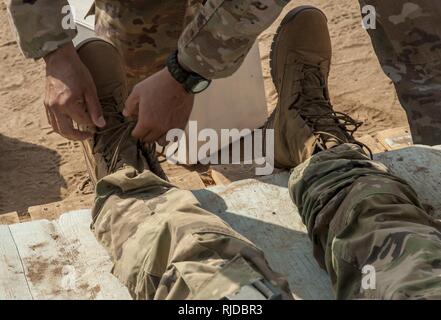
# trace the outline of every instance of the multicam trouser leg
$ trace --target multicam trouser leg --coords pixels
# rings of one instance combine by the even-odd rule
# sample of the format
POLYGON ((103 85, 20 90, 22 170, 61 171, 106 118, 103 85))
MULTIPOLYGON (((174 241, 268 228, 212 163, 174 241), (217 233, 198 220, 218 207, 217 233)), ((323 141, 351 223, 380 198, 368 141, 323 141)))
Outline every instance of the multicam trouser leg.
POLYGON ((359 0, 361 6, 373 5, 377 13, 377 29, 368 29, 376 52, 384 71, 394 82, 399 99, 407 113, 413 137, 415 143, 431 145, 441 144, 441 30, 440 26, 441 12, 441 2, 430 0, 413 0, 409 1, 399 0, 390 1, 382 0, 359 0))
POLYGON ((166 60, 170 53, 177 49, 178 40, 186 25, 198 11, 203 0, 176 0, 142 1, 96 0, 95 5, 96 24, 95 28, 97 35, 113 43, 119 50, 123 58, 129 83, 129 89, 139 82, 163 68, 166 60))
POLYGON ((428 215, 418 200, 415 192, 406 182, 390 174, 385 166, 368 158, 357 145, 345 144, 317 154, 307 161, 295 168, 290 179, 289 188, 292 199, 297 205, 311 237, 316 258, 330 275, 335 288, 337 298, 342 299, 366 298, 371 299, 428 299, 441 298, 441 224, 428 215), (376 272, 376 289, 362 287, 362 271, 365 266, 374 267, 376 272))
POLYGON ((231 295, 240 288, 260 279, 265 279, 275 287, 282 288, 284 298, 290 297, 287 282, 270 269, 261 251, 216 216, 202 209, 191 192, 175 188, 149 171, 138 173, 132 168, 127 167, 102 179, 97 186, 97 196, 93 214, 93 230, 97 238, 110 254, 114 264, 113 274, 126 286, 133 297, 137 299, 217 299, 231 295))

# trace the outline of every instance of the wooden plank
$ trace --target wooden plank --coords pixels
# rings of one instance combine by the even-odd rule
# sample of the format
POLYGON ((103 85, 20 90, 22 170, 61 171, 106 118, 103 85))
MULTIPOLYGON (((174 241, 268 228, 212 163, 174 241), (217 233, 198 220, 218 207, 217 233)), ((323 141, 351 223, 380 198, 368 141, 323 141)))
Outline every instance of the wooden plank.
POLYGON ((213 179, 217 185, 226 185, 232 182, 242 180, 255 178, 255 174, 256 166, 254 165, 214 165, 210 167, 211 171, 211 175, 213 179))
POLYGON ((373 154, 379 153, 387 151, 387 149, 375 138, 368 134, 363 136, 362 137, 357 139, 359 142, 363 143, 368 146, 371 150, 373 154))
POLYGON ((11 226, 11 232, 23 263, 26 277, 32 296, 36 299, 109 299, 122 299, 127 298, 128 293, 110 273, 111 264, 108 257, 93 237, 89 230, 90 219, 90 211, 76 213, 86 215, 89 219, 73 217, 66 219, 61 218, 60 223, 42 220, 11 226))
POLYGON ((24 273, 24 269, 19 254, 10 230, 8 226, 0 226, 0 300, 28 300, 33 299, 24 273))
POLYGON ((48 204, 35 206, 28 208, 28 211, 32 220, 41 220, 39 219, 55 220, 59 218, 62 214, 70 211, 86 209, 90 208, 93 204, 93 196, 88 195, 80 198, 76 199, 69 198, 65 200, 48 204))
POLYGON ((227 185, 231 183, 232 181, 226 177, 223 173, 220 172, 215 169, 211 169, 210 172, 210 174, 212 178, 216 185, 227 185))
POLYGON ((328 276, 318 265, 313 257, 311 244, 297 209, 293 204, 288 194, 287 185, 289 173, 283 173, 276 175, 257 180, 246 180, 233 183, 227 186, 218 186, 192 192, 201 203, 203 207, 218 215, 227 222, 235 229, 259 246, 266 254, 268 260, 273 269, 286 275, 294 296, 298 299, 333 299, 332 288, 328 276))
POLYGON ((410 131, 408 127, 402 127, 398 128, 390 129, 379 132, 376 136, 380 143, 388 150, 396 150, 412 146, 413 145, 412 138, 410 131))
POLYGON ((32 220, 43 220, 41 219, 53 220, 58 219, 64 212, 69 211, 70 211, 70 208, 64 207, 63 208, 63 204, 62 200, 61 202, 49 203, 50 204, 41 205, 30 207, 28 208, 28 212, 32 220))
MULTIPOLYGON (((239 164, 237 165, 213 165, 210 167, 211 173, 213 179, 217 185, 226 185, 232 182, 249 179, 259 178, 255 175, 256 169, 256 165, 252 164, 252 165, 239 164)), ((276 169, 274 173, 281 172, 276 169)))
POLYGON ((408 182, 416 191, 422 203, 426 208, 428 212, 440 220, 441 218, 441 149, 422 146, 415 146, 376 155, 376 159, 384 163, 390 170, 390 171, 408 182))
POLYGON ((78 255, 76 259, 75 268, 81 275, 80 283, 76 285, 87 293, 90 299, 117 300, 130 300, 131 297, 128 291, 111 273, 113 265, 106 251, 97 241, 90 229, 90 225, 92 221, 90 210, 83 210, 69 214, 65 214, 58 220, 58 224, 64 236, 74 243, 78 240, 78 255))
POLYGON ((196 190, 205 188, 205 185, 201 178, 197 172, 190 172, 183 175, 169 177, 171 183, 172 183, 178 187, 185 190, 196 190))
POLYGON ((17 212, 10 212, 12 213, 1 214, 0 217, 0 225, 8 225, 18 223, 20 222, 19 216, 18 216, 17 212))

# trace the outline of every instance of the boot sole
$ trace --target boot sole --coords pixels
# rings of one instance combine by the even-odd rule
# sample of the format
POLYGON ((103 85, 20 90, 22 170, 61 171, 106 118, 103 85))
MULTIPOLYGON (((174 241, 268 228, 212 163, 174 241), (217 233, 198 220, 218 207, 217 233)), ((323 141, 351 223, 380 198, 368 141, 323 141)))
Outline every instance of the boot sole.
POLYGON ((277 46, 279 42, 279 38, 282 30, 285 26, 291 22, 301 13, 308 10, 314 10, 319 12, 325 17, 326 21, 328 21, 326 16, 323 11, 313 6, 307 5, 303 5, 305 6, 300 6, 290 11, 284 18, 277 29, 276 33, 273 39, 270 50, 269 59, 270 70, 273 83, 277 87, 275 82, 276 76, 276 70, 275 66, 277 65, 277 57, 276 59, 277 46))

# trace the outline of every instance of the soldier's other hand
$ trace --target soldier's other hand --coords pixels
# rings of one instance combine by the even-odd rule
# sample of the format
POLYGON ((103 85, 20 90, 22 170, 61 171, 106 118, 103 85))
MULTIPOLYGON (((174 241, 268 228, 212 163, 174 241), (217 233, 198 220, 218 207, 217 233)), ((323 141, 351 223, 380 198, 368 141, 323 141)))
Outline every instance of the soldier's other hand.
POLYGON ((123 112, 124 116, 129 117, 138 117, 137 123, 131 135, 145 143, 152 143, 166 135, 169 130, 174 129, 185 129, 189 119, 193 106, 194 96, 186 92, 182 85, 175 80, 166 68, 165 68, 136 85, 126 101, 125 108, 123 112))
POLYGON ((74 126, 73 120, 79 125, 93 127, 105 127, 105 122, 93 80, 87 68, 81 61, 72 43, 71 42, 46 56, 44 59, 46 63, 46 87, 44 104, 46 109, 48 120, 54 131, 71 140, 84 140, 91 136, 91 132, 81 131, 74 126))

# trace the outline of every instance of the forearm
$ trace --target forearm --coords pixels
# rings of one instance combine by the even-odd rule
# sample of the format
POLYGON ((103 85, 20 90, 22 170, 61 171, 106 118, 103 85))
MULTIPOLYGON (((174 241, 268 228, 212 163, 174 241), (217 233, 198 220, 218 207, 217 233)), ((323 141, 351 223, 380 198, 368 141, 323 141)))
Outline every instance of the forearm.
POLYGON ((252 0, 208 0, 203 8, 185 30, 179 41, 179 54, 178 58, 183 67, 209 79, 228 77, 238 69, 259 35, 273 23, 289 0, 262 0, 258 1, 252 0))
POLYGON ((65 25, 63 27, 63 21, 67 22, 68 13, 66 9, 68 5, 67 0, 37 0, 33 1, 13 0, 6 0, 7 6, 13 26, 15 30, 19 46, 26 57, 37 59, 43 57, 49 53, 70 42, 76 35, 76 29, 65 25))

